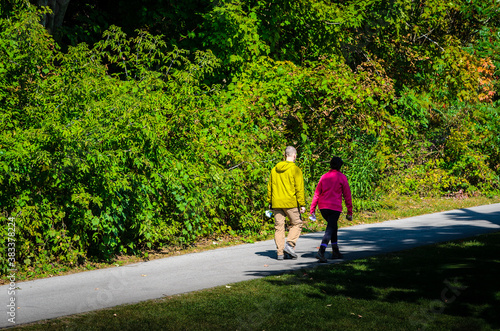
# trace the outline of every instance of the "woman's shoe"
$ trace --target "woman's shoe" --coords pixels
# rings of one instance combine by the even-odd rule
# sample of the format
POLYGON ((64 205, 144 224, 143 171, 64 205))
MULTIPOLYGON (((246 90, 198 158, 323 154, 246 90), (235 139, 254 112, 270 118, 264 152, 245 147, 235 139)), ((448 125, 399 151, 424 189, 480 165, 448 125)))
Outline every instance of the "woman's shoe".
POLYGON ((340 252, 338 246, 334 246, 333 248, 332 246, 332 254, 331 259, 343 259, 343 255, 340 252))
POLYGON ((325 258, 324 252, 321 252, 321 250, 319 250, 316 255, 316 258, 320 261, 318 262, 325 263, 327 262, 326 256, 325 258))

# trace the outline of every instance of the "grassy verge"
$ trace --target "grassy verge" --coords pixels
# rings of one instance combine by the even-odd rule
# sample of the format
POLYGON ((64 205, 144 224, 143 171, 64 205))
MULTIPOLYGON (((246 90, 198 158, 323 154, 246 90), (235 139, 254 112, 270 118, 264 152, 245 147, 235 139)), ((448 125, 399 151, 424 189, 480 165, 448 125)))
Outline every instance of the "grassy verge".
MULTIPOLYGON (((148 251, 147 258, 135 256, 121 256, 110 262, 88 261, 82 265, 76 266, 71 266, 55 263, 34 266, 25 271, 19 271, 17 275, 19 281, 25 281, 98 269, 133 263, 176 255, 196 252, 261 240, 272 239, 273 232, 265 232, 252 237, 218 237, 205 239, 189 247, 169 247, 160 251, 148 251)), ((381 201, 382 208, 376 211, 367 211, 354 214, 354 220, 350 223, 342 216, 339 221, 339 227, 345 227, 360 224, 374 223, 432 213, 475 206, 491 204, 500 202, 500 197, 486 197, 480 196, 470 197, 436 198, 402 197, 388 196, 381 201)), ((325 226, 318 211, 319 222, 306 222, 303 232, 317 232, 324 231, 325 226)), ((2 277, 0 281, 0 285, 6 284, 6 278, 2 277)))
POLYGON ((25 330, 101 330, 135 330, 139 329, 158 330, 326 330, 338 329, 379 330, 416 330, 421 329, 438 330, 492 330, 500 328, 500 283, 497 278, 500 273, 500 232, 462 240, 428 246, 386 255, 337 264, 244 282, 197 292, 131 305, 126 305, 85 314, 48 321, 19 328, 25 330))

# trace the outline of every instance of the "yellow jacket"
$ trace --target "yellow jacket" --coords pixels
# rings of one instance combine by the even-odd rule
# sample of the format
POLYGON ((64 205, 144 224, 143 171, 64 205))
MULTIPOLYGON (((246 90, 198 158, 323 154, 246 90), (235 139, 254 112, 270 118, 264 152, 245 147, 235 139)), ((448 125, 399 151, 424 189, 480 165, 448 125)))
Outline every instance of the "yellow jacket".
POLYGON ((288 161, 283 161, 279 163, 272 169, 270 179, 268 183, 268 189, 267 202, 271 204, 271 208, 275 208, 279 209, 284 208, 292 208, 305 206, 304 185, 302 172, 299 167, 296 166, 294 162, 288 161))

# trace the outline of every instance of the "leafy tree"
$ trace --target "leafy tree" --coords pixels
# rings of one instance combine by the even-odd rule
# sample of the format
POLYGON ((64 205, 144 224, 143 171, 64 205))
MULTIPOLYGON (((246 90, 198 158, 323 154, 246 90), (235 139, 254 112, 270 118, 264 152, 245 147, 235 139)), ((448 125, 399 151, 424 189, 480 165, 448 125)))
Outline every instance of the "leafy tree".
POLYGON ((16 217, 19 257, 27 268, 36 262, 74 264, 90 259, 111 259, 118 254, 140 253, 170 245, 190 245, 201 237, 224 235, 267 236, 273 225, 261 216, 269 171, 281 158, 284 145, 297 146, 309 195, 334 154, 343 156, 353 190, 356 210, 376 208, 381 195, 395 194, 444 195, 456 192, 498 194, 500 179, 500 124, 498 120, 498 7, 485 2, 391 1, 221 1, 91 2, 72 0, 66 22, 54 37, 39 22, 50 10, 38 9, 22 1, 2 2, 0 20, 0 218, 16 217))

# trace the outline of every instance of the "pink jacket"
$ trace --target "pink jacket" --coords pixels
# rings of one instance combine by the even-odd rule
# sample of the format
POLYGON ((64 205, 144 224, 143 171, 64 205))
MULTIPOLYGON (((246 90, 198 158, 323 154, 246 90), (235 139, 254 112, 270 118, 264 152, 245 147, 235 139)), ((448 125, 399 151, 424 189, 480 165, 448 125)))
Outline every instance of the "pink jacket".
POLYGON ((349 215, 352 215, 352 200, 351 193, 347 178, 342 172, 332 169, 321 177, 317 186, 315 192, 310 209, 310 214, 314 213, 317 205, 318 205, 319 209, 328 209, 342 212, 342 198, 343 196, 349 215))

